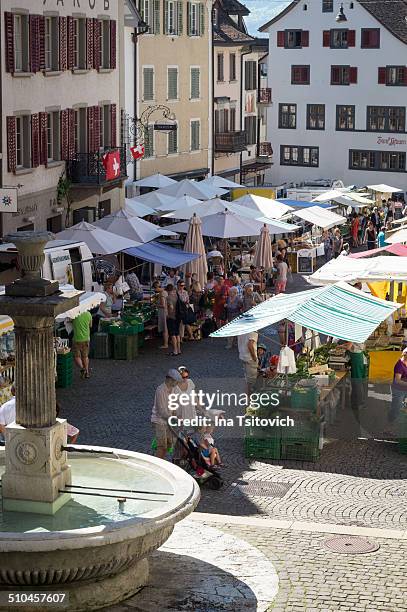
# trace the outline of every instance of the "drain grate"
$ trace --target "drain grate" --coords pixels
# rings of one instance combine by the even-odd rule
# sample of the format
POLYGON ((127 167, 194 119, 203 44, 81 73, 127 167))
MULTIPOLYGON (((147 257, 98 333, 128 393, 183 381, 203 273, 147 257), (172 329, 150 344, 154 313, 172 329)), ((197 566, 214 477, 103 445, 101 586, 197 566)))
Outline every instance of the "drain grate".
POLYGON ((273 482, 255 481, 248 481, 244 483, 232 483, 232 485, 235 489, 235 491, 246 496, 253 497, 265 497, 280 498, 284 497, 289 490, 293 485, 290 483, 273 482))
POLYGON ((325 541, 324 546, 333 552, 344 554, 363 554, 375 552, 380 548, 380 545, 370 540, 364 539, 366 538, 347 536, 343 536, 337 537, 325 541))

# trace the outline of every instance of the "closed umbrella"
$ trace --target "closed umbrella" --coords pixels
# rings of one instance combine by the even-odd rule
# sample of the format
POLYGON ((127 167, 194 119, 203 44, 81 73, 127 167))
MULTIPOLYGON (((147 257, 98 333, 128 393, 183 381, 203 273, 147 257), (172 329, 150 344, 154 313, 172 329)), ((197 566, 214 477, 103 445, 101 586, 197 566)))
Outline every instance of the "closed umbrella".
POLYGON ((141 201, 136 198, 125 198, 125 208, 137 216, 142 217, 155 214, 155 210, 141 201))
POLYGON ((255 266, 269 270, 273 267, 273 263, 272 248, 270 234, 269 230, 266 224, 262 228, 259 241, 257 243, 253 263, 255 266))
POLYGON ((164 203, 156 207, 156 211, 175 211, 178 209, 191 208, 196 205, 201 203, 201 200, 195 198, 187 195, 180 197, 176 197, 172 198, 170 202, 164 203))
POLYGON ((121 236, 83 221, 56 234, 56 239, 61 240, 72 240, 78 242, 84 242, 88 247, 92 253, 102 255, 112 254, 139 245, 142 241, 121 236))
POLYGON ((174 235, 174 233, 142 219, 122 209, 112 214, 104 217, 94 224, 103 229, 116 235, 124 237, 140 243, 145 243, 158 238, 164 235, 174 235))
POLYGON ((279 219, 289 212, 293 210, 291 207, 275 200, 251 194, 248 194, 238 199, 234 200, 235 203, 253 210, 259 213, 259 216, 275 219, 279 219))
POLYGON ((184 246, 184 251, 195 253, 202 255, 198 258, 185 264, 184 268, 184 272, 193 274, 194 272, 197 276, 197 279, 203 289, 205 284, 208 270, 201 228, 202 227, 202 223, 199 217, 194 213, 189 223, 189 227, 184 246))
POLYGON ((192 181, 188 179, 183 180, 165 188, 159 190, 159 193, 176 197, 180 197, 187 195, 200 200, 207 200, 224 195, 228 192, 223 189, 203 184, 199 182, 192 181))
POLYGON ((160 188, 167 187, 177 182, 176 181, 166 176, 159 173, 157 173, 147 177, 143 178, 133 182, 132 184, 138 187, 146 187, 159 189, 160 188))

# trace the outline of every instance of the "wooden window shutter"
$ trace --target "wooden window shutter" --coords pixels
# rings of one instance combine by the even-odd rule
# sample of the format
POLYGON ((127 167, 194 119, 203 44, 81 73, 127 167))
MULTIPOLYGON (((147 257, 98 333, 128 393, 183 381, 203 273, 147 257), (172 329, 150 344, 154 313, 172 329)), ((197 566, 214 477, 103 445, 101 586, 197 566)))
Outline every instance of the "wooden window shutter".
POLYGON ((198 7, 199 11, 199 35, 204 37, 205 33, 205 7, 204 3, 199 3, 198 7))
POLYGON ((102 48, 101 49, 102 41, 102 21, 94 17, 93 21, 94 39, 94 56, 93 67, 97 70, 99 70, 101 66, 101 62, 102 48))
POLYGON ((190 36, 192 35, 192 31, 191 14, 191 2, 187 2, 187 35, 190 36))
POLYGON ((301 34, 301 43, 302 47, 308 47, 309 45, 309 31, 302 31, 301 34))
POLYGON ((226 109, 224 111, 224 130, 225 132, 229 132, 229 111, 230 110, 226 109))
POLYGON ((73 160, 76 152, 75 149, 75 109, 68 109, 68 159, 73 160))
POLYGON ((378 70, 378 84, 386 84, 386 67, 379 67, 378 70))
POLYGON ((86 63, 87 69, 92 69, 94 61, 94 42, 93 23, 93 19, 89 17, 86 21, 86 63))
POLYGON ((354 30, 348 30, 348 47, 355 47, 356 43, 356 31, 354 30))
POLYGON ((40 157, 41 159, 40 150, 40 133, 39 118, 39 114, 32 114, 31 117, 31 168, 37 168, 40 164, 40 157))
POLYGON ((6 121, 7 129, 7 148, 8 172, 15 172, 16 168, 16 118, 13 116, 8 116, 6 121))
POLYGON ((164 0, 164 34, 168 34, 169 33, 168 24, 168 19, 169 11, 168 0, 164 0))
POLYGON ((14 73, 15 69, 14 44, 14 18, 13 14, 9 12, 5 12, 5 49, 6 67, 6 71, 10 73, 14 73))
POLYGON ((284 47, 285 45, 285 32, 283 31, 278 31, 277 34, 277 46, 280 47, 284 47))
POLYGON ((407 85, 407 67, 404 67, 404 84, 407 85))
POLYGON ((215 133, 219 133, 220 121, 219 115, 220 111, 219 110, 215 110, 214 117, 215 121, 214 119, 215 129, 215 133))
POLYGON ((42 165, 47 165, 48 155, 47 126, 48 128, 48 116, 46 112, 39 113, 40 135, 40 160, 42 165))
POLYGON ((350 67, 349 70, 349 83, 354 84, 358 83, 357 82, 357 71, 358 71, 357 67, 350 67))
POLYGON ((88 153, 95 153, 95 134, 94 111, 94 107, 87 107, 87 133, 88 153))
POLYGON ((111 104, 110 108, 111 126, 111 147, 116 147, 117 145, 117 108, 116 104, 111 104))
POLYGON ((323 31, 323 47, 330 47, 331 39, 330 29, 325 31, 323 31))
POLYGON ((61 111, 60 116, 60 131, 61 153, 61 160, 69 160, 69 113, 68 109, 65 110, 61 111))
POLYGON ((178 35, 182 35, 183 31, 183 2, 179 0, 176 4, 176 21, 177 19, 176 28, 176 34, 178 35))
POLYGON ((68 40, 67 21, 67 17, 59 17, 59 70, 63 71, 67 70, 68 66, 67 56, 68 54, 68 40))
POLYGON ((152 25, 153 27, 153 33, 155 34, 159 34, 160 32, 160 0, 153 0, 154 6, 154 12, 152 25))
POLYGON ((230 131, 234 132, 236 127, 236 110, 235 108, 231 108, 230 111, 230 118, 229 122, 230 126, 230 131))
POLYGON ((100 128, 101 112, 103 112, 103 109, 99 106, 94 106, 94 127, 95 125, 94 134, 94 143, 95 151, 99 150, 102 145, 101 138, 100 128))
POLYGON ((30 70, 33 74, 40 70, 39 44, 38 45, 39 37, 39 16, 35 15, 29 15, 29 50, 30 70))
POLYGON ((67 67, 70 71, 74 69, 74 60, 75 26, 75 22, 73 17, 69 16, 67 18, 67 67))
POLYGON ((39 66, 39 70, 45 70, 45 17, 42 15, 38 15, 38 42, 39 66))
POLYGON ((112 69, 116 69, 117 63, 117 52, 116 47, 117 43, 116 38, 116 33, 117 29, 115 20, 111 20, 110 23, 110 68, 112 69))

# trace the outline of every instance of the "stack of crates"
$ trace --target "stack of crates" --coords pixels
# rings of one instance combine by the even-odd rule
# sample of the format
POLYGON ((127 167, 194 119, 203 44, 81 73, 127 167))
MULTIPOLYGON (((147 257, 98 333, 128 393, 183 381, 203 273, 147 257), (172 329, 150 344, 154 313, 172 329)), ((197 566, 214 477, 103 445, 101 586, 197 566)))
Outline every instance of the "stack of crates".
POLYGON ((91 339, 91 357, 97 359, 109 359, 111 356, 111 350, 110 345, 109 334, 104 332, 94 333, 91 339))
POLYGON ((319 419, 310 417, 306 412, 298 413, 294 418, 294 427, 287 427, 282 429, 281 452, 281 458, 288 460, 311 461, 316 461, 320 456, 320 450, 319 446, 320 438, 320 423, 319 419))
POLYGON ((138 353, 138 334, 132 335, 128 335, 116 334, 112 336, 113 350, 113 358, 117 360, 125 360, 129 361, 133 360, 137 357, 138 353))
POLYGON ((398 449, 399 453, 403 454, 407 454, 407 408, 404 406, 400 413, 398 421, 399 432, 398 439, 398 449))
POLYGON ((247 458, 264 459, 281 459, 281 431, 280 427, 271 427, 251 426, 245 428, 245 455, 247 458))
POLYGON ((66 388, 71 386, 73 382, 73 356, 72 352, 57 354, 57 375, 56 386, 59 388, 66 388))

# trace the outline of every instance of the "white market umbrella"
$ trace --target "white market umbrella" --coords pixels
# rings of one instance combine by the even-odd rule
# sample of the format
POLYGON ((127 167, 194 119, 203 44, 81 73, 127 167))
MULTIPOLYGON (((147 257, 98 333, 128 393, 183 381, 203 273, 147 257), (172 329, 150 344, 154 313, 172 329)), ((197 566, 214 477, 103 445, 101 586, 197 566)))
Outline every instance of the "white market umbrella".
POLYGON ((279 202, 275 200, 251 194, 247 194, 233 201, 234 203, 256 211, 260 214, 257 216, 262 216, 274 219, 279 219, 289 212, 293 210, 293 208, 285 204, 279 202))
POLYGON ((385 242, 391 244, 400 243, 404 244, 407 243, 407 228, 403 228, 393 233, 390 237, 386 237, 385 242))
POLYGON ((172 203, 177 199, 172 196, 162 194, 159 190, 130 199, 132 203, 137 202, 152 208, 152 209, 156 210, 160 205, 172 203))
POLYGON ((159 190, 160 195, 161 194, 177 197, 181 197, 187 195, 200 200, 205 200, 214 198, 226 194, 227 190, 206 185, 201 182, 192 181, 188 179, 185 179, 177 183, 168 187, 159 190))
POLYGON ((243 186, 235 182, 217 175, 212 176, 208 177, 201 182, 210 186, 223 188, 224 189, 230 189, 239 188, 243 187, 243 186))
POLYGON ((208 269, 205 251, 201 228, 202 228, 202 223, 200 218, 195 213, 190 220, 187 236, 185 240, 184 249, 187 252, 198 253, 202 256, 185 264, 184 268, 184 272, 193 274, 194 272, 197 276, 197 279, 203 289, 206 282, 208 269))
POLYGON ((378 193, 385 193, 383 194, 392 193, 396 193, 401 192, 404 190, 398 188, 392 187, 388 185, 384 184, 380 184, 376 185, 368 185, 367 188, 378 193))
POLYGON ((155 214, 155 210, 149 206, 145 204, 137 198, 125 198, 125 208, 137 216, 142 217, 155 214))
POLYGON ((263 268, 266 270, 271 270, 273 266, 272 246, 271 241, 269 229, 266 223, 261 230, 260 237, 257 243, 253 263, 254 266, 263 268))
POLYGON ((164 235, 174 235, 173 232, 169 231, 138 217, 124 210, 120 210, 112 214, 104 217, 94 224, 103 229, 116 235, 125 237, 139 243, 145 243, 158 238, 164 235))
POLYGON ((320 202, 324 203, 336 198, 344 195, 345 193, 347 196, 349 189, 347 188, 342 188, 338 189, 332 189, 324 192, 320 194, 311 200, 313 202, 320 202))
POLYGON ((144 187, 155 188, 159 189, 165 187, 167 187, 177 182, 175 180, 168 177, 159 173, 157 173, 147 177, 143 178, 133 182, 132 185, 139 187, 144 187))
POLYGON ((195 198, 187 195, 180 197, 172 198, 171 202, 164 203, 158 206, 157 206, 156 210, 165 212, 170 211, 175 211, 178 209, 191 208, 196 205, 201 203, 201 200, 195 198))
POLYGON ((81 222, 56 234, 55 238, 59 240, 72 240, 78 242, 84 242, 93 254, 104 255, 117 253, 125 249, 131 248, 139 245, 141 241, 120 236, 95 225, 90 224, 82 220, 81 222))
POLYGON ((222 212, 229 206, 229 202, 216 198, 205 201, 197 201, 198 203, 193 206, 175 210, 162 216, 165 218, 180 219, 191 219, 194 214, 201 218, 210 215, 222 212))

